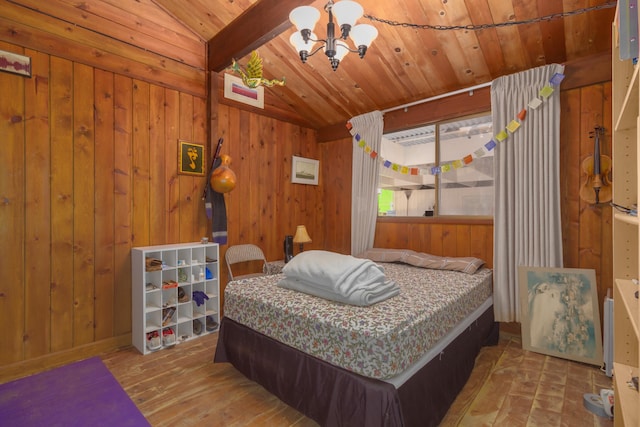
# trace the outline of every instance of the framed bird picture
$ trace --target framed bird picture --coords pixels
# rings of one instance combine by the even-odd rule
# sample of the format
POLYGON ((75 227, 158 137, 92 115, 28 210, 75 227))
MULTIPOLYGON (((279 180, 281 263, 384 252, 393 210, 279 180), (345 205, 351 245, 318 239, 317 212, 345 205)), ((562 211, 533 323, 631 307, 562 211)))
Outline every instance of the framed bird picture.
POLYGON ((227 73, 224 76, 224 94, 225 98, 253 106, 259 108, 264 109, 264 87, 260 86, 254 88, 250 88, 244 85, 241 78, 240 78, 227 73))

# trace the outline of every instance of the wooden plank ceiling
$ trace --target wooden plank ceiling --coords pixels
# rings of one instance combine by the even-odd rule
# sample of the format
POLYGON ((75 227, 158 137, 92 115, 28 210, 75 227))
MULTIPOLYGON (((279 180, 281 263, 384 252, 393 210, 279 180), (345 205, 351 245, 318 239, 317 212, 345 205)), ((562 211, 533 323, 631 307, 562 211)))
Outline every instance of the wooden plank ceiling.
POLYGON ((609 0, 358 0, 366 14, 359 22, 373 24, 380 33, 363 60, 352 52, 341 62, 337 71, 333 71, 326 57, 320 52, 303 64, 288 39, 295 30, 286 17, 294 6, 310 4, 323 12, 315 31, 320 38, 326 35, 327 14, 323 11, 326 1, 276 0, 61 0, 8 0, 12 4, 28 7, 105 34, 195 68, 224 72, 234 56, 240 64, 247 64, 249 51, 256 49, 263 60, 265 78, 286 78, 286 85, 265 88, 265 109, 284 112, 295 122, 317 129, 343 124, 351 117, 377 109, 384 110, 452 91, 489 82, 497 77, 550 63, 562 63, 609 52, 611 48, 611 24, 616 8, 603 6, 616 3, 609 0), (600 5, 600 9, 537 22, 540 17, 563 14, 600 5), (412 24, 436 26, 481 26, 477 29, 424 29, 412 24), (518 25, 494 26, 515 21, 526 21, 518 25), (211 45, 207 63, 206 46, 211 45), (403 23, 411 25, 390 25, 389 22, 403 23))

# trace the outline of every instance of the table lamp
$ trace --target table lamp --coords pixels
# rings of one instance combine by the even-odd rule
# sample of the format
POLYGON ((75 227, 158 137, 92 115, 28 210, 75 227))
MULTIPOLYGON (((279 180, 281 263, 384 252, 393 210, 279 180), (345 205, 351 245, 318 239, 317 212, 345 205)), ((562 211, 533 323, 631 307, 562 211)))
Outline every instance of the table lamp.
POLYGON ((302 252, 304 243, 311 243, 312 241, 304 225, 298 225, 296 231, 293 241, 294 243, 298 243, 300 247, 300 252, 302 252))

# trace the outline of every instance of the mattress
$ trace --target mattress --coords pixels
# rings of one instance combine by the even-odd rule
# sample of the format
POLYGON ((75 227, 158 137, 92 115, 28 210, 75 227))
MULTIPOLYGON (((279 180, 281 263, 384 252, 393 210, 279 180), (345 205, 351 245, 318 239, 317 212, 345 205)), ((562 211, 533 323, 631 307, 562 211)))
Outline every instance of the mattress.
POLYGON ((368 307, 351 306, 327 300, 277 286, 277 282, 284 276, 280 274, 230 282, 225 289, 225 316, 258 332, 329 363, 366 377, 378 379, 389 379, 403 372, 423 358, 429 349, 465 318, 485 303, 492 293, 492 272, 488 269, 480 269, 474 274, 443 270, 434 270, 394 263, 379 263, 384 267, 386 276, 396 281, 400 288, 400 295, 368 307))

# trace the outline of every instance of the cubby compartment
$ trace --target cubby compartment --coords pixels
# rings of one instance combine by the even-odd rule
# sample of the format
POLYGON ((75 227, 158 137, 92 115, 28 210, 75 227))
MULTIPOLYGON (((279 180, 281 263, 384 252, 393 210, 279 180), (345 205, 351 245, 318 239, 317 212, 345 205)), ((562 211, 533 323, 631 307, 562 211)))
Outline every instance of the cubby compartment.
POLYGON ((162 307, 162 295, 161 290, 157 289, 152 291, 147 292, 146 296, 145 307, 145 312, 150 313, 155 311, 159 311, 162 307))
POLYGON ((160 329, 162 324, 162 315, 161 310, 156 310, 156 311, 145 313, 145 327, 144 332, 148 332, 160 329))
POLYGON ((193 314, 192 305, 188 303, 183 303, 178 305, 177 310, 177 322, 180 323, 188 321, 193 319, 193 314))
POLYGON ((132 343, 141 353, 145 354, 175 345, 216 331, 220 320, 219 313, 220 309, 219 280, 219 246, 214 243, 190 243, 132 248, 132 343), (207 319, 210 315, 209 327, 207 331, 207 319), (215 329, 210 327, 215 322, 215 329))

